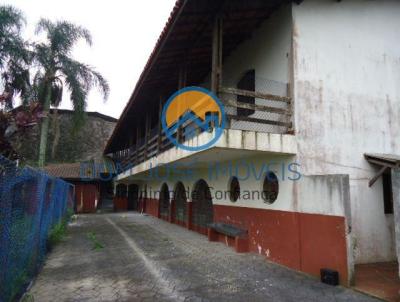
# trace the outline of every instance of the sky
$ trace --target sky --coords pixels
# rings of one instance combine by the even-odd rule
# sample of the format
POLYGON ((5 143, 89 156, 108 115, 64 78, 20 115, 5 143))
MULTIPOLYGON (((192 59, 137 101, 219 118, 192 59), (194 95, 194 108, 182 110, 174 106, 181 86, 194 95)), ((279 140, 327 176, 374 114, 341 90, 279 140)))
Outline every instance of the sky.
MULTIPOLYGON (((27 22, 23 35, 27 40, 35 40, 34 28, 39 19, 43 17, 52 20, 66 20, 87 28, 92 33, 93 43, 91 47, 82 42, 75 47, 73 54, 74 58, 92 66, 106 78, 110 85, 110 94, 108 99, 105 103, 101 94, 95 90, 89 94, 87 111, 95 111, 118 118, 126 105, 138 79, 173 8, 175 0, 147 0, 143 1, 135 0, 62 0, 0 0, 0 4, 8 4, 20 9, 25 15, 27 22)), ((71 108, 68 95, 64 95, 60 108, 71 108)))

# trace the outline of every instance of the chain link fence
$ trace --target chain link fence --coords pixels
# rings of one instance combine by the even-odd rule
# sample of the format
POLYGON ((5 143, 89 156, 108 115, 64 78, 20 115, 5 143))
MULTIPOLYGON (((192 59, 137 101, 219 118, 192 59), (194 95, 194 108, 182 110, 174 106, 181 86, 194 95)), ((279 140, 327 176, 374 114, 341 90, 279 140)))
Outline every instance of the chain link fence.
POLYGON ((51 177, 43 172, 28 167, 18 168, 14 162, 0 156, 0 302, 15 301, 21 292, 37 272, 44 260, 48 247, 48 238, 50 230, 64 219, 68 208, 73 208, 74 186, 60 179, 51 177))

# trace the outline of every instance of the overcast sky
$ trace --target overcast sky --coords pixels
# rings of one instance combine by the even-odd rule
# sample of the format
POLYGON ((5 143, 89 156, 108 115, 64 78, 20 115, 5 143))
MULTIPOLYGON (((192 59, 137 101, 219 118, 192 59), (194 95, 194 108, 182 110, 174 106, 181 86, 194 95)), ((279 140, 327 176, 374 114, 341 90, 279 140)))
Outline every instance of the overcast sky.
MULTIPOLYGON (((92 48, 82 43, 77 46, 74 52, 74 57, 95 67, 109 82, 111 90, 108 101, 104 103, 100 94, 96 92, 90 92, 87 111, 96 111, 118 118, 125 106, 133 90, 137 80, 166 22, 176 0, 148 0, 144 1, 130 0, 70 0, 66 1, 52 0, 0 0, 1 4, 11 4, 24 12, 28 23, 24 34, 26 38, 33 40, 35 24, 42 17, 48 18, 52 20, 64 19, 85 27, 90 30, 93 40, 92 48)), ((61 106, 63 108, 70 108, 68 100, 64 100, 61 106)))

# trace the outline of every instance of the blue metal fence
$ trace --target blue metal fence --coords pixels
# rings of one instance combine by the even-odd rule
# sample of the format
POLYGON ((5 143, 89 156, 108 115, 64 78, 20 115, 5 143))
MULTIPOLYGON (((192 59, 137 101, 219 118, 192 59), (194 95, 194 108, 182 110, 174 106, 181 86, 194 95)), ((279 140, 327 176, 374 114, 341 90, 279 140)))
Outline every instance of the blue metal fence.
POLYGON ((6 302, 13 301, 37 272, 44 260, 47 249, 47 239, 51 228, 62 220, 65 216, 68 207, 72 208, 74 191, 72 185, 60 179, 51 177, 43 172, 28 167, 18 168, 14 162, 0 156, 0 302, 6 302))

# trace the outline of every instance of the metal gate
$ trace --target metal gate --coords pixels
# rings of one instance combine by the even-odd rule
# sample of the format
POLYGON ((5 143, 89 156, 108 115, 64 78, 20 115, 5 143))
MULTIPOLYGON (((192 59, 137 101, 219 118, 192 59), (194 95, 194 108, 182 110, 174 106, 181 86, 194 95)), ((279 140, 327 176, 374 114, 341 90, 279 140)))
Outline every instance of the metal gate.
POLYGON ((196 226, 202 227, 203 228, 207 228, 208 224, 213 222, 213 207, 211 193, 208 185, 202 178, 196 182, 192 195, 193 208, 192 209, 192 223, 196 226))
POLYGON ((174 194, 175 212, 175 219, 180 222, 186 222, 187 220, 186 208, 187 206, 187 198, 185 188, 182 182, 178 182, 176 186, 174 194))
POLYGON ((169 213, 170 204, 169 191, 168 185, 165 183, 163 183, 163 184, 160 191, 159 204, 159 208, 160 216, 163 218, 168 219, 169 213))

